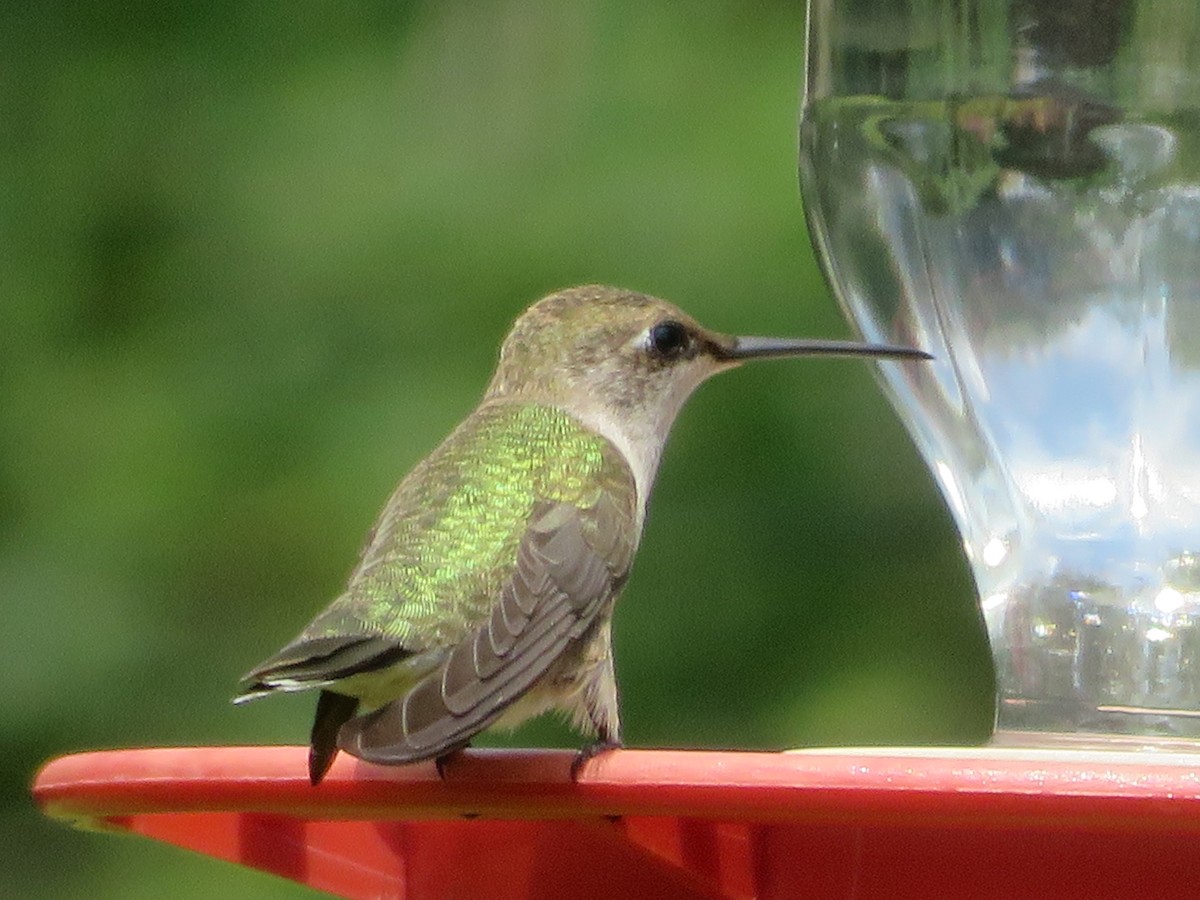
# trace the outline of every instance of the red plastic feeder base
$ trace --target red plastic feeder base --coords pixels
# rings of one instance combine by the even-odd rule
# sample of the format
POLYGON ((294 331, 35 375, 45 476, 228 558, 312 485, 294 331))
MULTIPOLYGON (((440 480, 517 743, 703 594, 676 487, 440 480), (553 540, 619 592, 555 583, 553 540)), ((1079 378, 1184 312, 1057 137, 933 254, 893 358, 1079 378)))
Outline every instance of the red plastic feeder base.
POLYGON ((72 824, 139 834, 270 872, 344 897, 419 900, 455 898, 755 898, 844 897, 859 900, 925 898, 1194 898, 1200 895, 1200 781, 1186 754, 1023 754, 998 751, 835 751, 808 753, 613 751, 596 756, 571 780, 573 753, 560 751, 466 751, 451 760, 441 781, 432 764, 384 769, 341 756, 320 788, 309 786, 303 747, 216 747, 93 752, 53 759, 37 776, 32 791, 45 814, 72 824))

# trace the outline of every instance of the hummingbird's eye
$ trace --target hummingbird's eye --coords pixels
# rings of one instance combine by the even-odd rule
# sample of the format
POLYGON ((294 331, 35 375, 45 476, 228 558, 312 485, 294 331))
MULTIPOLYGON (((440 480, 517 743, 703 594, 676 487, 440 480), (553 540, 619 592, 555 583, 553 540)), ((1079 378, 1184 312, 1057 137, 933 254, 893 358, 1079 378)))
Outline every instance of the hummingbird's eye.
POLYGON ((682 354, 688 347, 690 343, 690 336, 686 328, 681 323, 671 320, 666 320, 653 326, 648 332, 648 348, 652 354, 665 358, 675 358, 682 354))

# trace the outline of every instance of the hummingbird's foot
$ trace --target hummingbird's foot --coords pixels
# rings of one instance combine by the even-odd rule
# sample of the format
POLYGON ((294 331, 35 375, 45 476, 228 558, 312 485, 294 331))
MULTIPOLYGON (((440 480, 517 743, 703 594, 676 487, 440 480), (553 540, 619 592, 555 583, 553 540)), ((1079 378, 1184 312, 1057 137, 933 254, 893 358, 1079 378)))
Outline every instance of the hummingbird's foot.
POLYGON ((450 760, 469 744, 457 748, 438 756, 434 760, 435 767, 440 780, 446 781, 446 771, 445 767, 449 760, 450 760))
POLYGON ((571 780, 576 781, 583 765, 594 757, 602 753, 622 748, 624 744, 620 741, 598 740, 579 750, 570 767, 571 780))

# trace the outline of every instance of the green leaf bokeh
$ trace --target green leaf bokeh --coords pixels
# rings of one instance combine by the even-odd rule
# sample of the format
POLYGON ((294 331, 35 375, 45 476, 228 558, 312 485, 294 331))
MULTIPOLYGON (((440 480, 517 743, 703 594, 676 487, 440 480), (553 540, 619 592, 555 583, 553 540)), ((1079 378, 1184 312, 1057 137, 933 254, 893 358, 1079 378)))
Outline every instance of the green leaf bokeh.
MULTIPOLYGON (((508 322, 537 295, 573 283, 602 280, 666 296, 722 331, 846 336, 849 332, 813 261, 795 179, 795 127, 802 55, 803 4, 586 2, 366 3, 8 3, 0 11, 0 598, 7 616, 0 670, 4 692, 0 896, 94 898, 305 897, 307 890, 147 842, 72 832, 37 815, 27 785, 43 759, 87 748, 304 741, 312 700, 294 697, 238 709, 227 704, 239 674, 287 639, 336 592, 392 484, 476 402, 508 322)), ((929 477, 863 363, 819 361, 751 367, 708 384, 684 411, 665 459, 641 553, 616 618, 627 742, 635 746, 772 748, 819 744, 973 742, 986 736, 991 717, 989 664, 956 534, 929 477)), ((492 743, 575 743, 565 728, 540 722, 492 743)))

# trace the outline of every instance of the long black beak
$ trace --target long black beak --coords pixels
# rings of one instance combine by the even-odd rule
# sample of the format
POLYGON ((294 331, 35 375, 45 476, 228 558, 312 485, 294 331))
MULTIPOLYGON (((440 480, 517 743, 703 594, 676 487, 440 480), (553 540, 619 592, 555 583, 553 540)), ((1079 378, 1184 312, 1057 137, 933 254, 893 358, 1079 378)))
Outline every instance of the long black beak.
POLYGON ((808 356, 862 356, 883 358, 928 360, 933 358, 931 354, 914 348, 893 345, 867 344, 850 341, 776 338, 743 336, 727 338, 714 343, 713 354, 717 359, 737 361, 759 358, 808 356))

